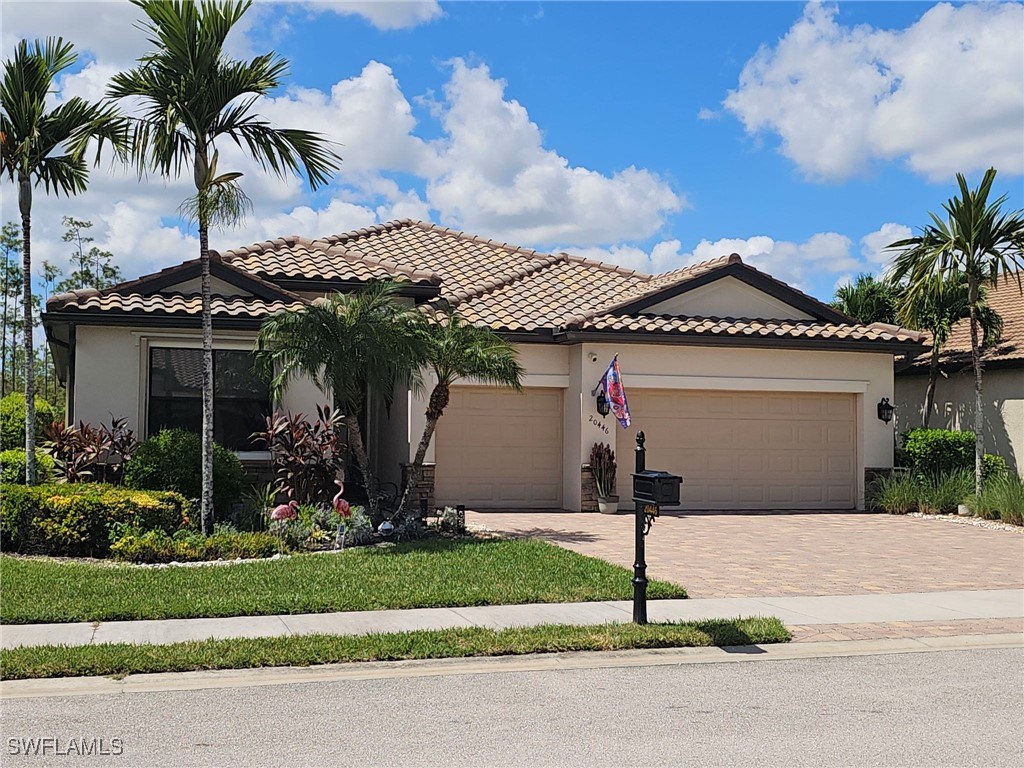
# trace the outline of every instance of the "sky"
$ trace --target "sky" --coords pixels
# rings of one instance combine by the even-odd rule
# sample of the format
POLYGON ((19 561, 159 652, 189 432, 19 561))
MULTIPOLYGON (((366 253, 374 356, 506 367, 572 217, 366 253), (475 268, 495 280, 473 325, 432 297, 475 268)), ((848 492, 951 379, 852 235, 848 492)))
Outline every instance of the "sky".
MULTIPOLYGON (((315 237, 408 216, 542 251, 563 251, 657 273, 736 251, 747 262, 824 300, 853 275, 885 268, 887 245, 922 225, 955 191, 956 172, 975 183, 989 165, 998 168, 997 192, 1009 194, 1009 208, 1024 208, 1024 4, 871 3, 521 2, 257 2, 228 40, 230 54, 242 58, 274 50, 292 62, 283 88, 257 105, 277 126, 317 129, 338 145, 342 168, 330 185, 312 194, 301 179, 268 176, 230 144, 221 146, 220 171, 238 170, 255 210, 238 229, 211 232, 211 246, 222 249, 291 234, 315 237)), ((198 256, 196 233, 175 212, 191 191, 189 178, 167 181, 104 164, 93 170, 90 190, 74 199, 34 197, 33 261, 68 265, 68 246, 60 240, 62 215, 91 220, 97 245, 113 252, 127 279, 198 256)), ((135 7, 126 2, 60 2, 3 0, 1 37, 5 58, 20 38, 63 34, 81 53, 79 63, 60 82, 53 103, 72 96, 101 99, 110 77, 148 50, 135 7)), ((1 219, 17 219, 15 188, 3 182, 1 219)))

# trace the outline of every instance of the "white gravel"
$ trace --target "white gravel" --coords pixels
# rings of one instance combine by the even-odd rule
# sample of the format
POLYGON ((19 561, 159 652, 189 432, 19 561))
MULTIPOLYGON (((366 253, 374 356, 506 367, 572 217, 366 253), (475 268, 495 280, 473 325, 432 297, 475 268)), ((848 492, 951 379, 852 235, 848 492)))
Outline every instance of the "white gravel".
POLYGON ((1015 532, 1019 534, 1024 533, 1024 527, 1013 525, 1000 521, 987 519, 971 516, 965 516, 946 514, 928 514, 917 512, 911 512, 906 516, 921 519, 936 520, 950 522, 958 524, 997 530, 1003 530, 1015 532))

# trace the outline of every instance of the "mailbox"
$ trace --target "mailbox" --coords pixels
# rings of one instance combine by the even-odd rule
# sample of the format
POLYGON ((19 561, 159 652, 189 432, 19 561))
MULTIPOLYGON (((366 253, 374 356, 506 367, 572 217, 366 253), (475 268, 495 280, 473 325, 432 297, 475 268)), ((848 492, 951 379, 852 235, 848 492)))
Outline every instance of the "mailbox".
POLYGON ((633 501, 641 503, 662 506, 675 506, 680 504, 680 488, 682 481, 681 477, 664 471, 652 470, 645 470, 633 474, 633 501))

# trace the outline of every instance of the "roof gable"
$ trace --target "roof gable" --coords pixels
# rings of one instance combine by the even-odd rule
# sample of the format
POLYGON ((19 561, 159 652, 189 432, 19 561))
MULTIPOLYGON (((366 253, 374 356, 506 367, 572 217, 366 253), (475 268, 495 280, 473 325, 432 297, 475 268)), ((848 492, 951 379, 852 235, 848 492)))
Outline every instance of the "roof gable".
POLYGON ((730 275, 726 275, 713 281, 685 291, 645 308, 641 314, 700 317, 739 317, 772 320, 815 320, 811 314, 730 275))

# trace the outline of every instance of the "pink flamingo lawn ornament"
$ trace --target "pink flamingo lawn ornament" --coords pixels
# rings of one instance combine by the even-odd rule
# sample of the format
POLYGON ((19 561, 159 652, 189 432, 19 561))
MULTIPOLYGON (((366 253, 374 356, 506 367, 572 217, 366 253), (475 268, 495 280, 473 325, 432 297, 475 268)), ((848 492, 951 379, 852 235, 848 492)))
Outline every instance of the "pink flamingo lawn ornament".
POLYGON ((336 533, 335 548, 339 548, 340 542, 340 549, 344 549, 347 527, 346 522, 351 516, 351 505, 342 497, 344 492, 344 483, 340 480, 335 481, 339 488, 339 491, 332 500, 333 507, 339 518, 338 528, 336 533))
POLYGON ((297 501, 293 500, 285 504, 281 504, 274 508, 271 513, 271 520, 276 521, 288 521, 295 520, 298 514, 299 506, 297 501))

